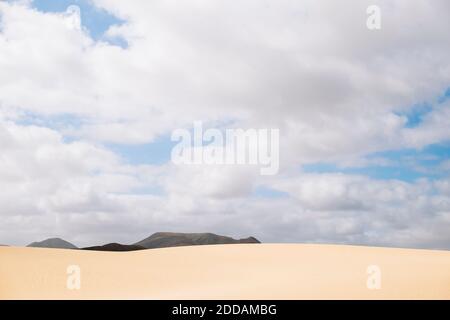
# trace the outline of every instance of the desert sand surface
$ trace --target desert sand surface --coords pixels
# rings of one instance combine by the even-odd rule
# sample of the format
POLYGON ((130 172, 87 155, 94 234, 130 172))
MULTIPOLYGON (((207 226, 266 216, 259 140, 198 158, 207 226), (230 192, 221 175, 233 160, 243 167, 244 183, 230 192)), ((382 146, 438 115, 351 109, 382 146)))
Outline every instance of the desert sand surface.
POLYGON ((450 299, 450 251, 420 250, 336 245, 266 244, 256 245, 236 244, 155 249, 129 252, 103 252, 57 249, 6 247, 0 247, 0 299, 450 299), (80 289, 67 288, 67 268, 72 265, 80 266, 80 289), (366 287, 370 276, 366 270, 372 265, 378 266, 380 271, 380 289, 366 287))

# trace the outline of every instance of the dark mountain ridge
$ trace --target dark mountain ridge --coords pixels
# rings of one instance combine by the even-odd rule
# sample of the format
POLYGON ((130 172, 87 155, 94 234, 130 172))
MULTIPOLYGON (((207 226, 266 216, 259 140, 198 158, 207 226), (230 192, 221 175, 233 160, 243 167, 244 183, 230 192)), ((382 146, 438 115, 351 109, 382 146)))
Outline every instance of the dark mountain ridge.
POLYGON ((142 250, 147 249, 141 246, 135 245, 127 245, 116 243, 111 243, 100 246, 95 246, 82 248, 83 250, 104 251, 117 251, 115 252, 124 251, 131 251, 142 250))
POLYGON ((77 249, 77 247, 71 243, 67 241, 60 238, 48 238, 50 239, 42 240, 44 241, 30 243, 27 247, 31 247, 50 248, 71 249, 77 249))
MULTIPOLYGON (((211 233, 185 233, 163 232, 157 232, 142 240, 133 244, 110 243, 103 245, 81 248, 82 250, 103 251, 132 251, 148 249, 187 246, 207 245, 228 244, 241 244, 245 243, 249 244, 254 243, 254 244, 261 243, 256 238, 252 237, 241 239, 236 239, 211 233)), ((34 242, 28 245, 28 247, 54 248, 71 249, 78 249, 76 246, 60 238, 51 238, 40 242, 34 242)))
POLYGON ((175 247, 182 246, 203 245, 226 244, 253 243, 261 243, 256 238, 250 237, 243 239, 234 239, 230 237, 218 235, 211 233, 184 233, 162 232, 158 232, 145 239, 144 239, 134 244, 148 249, 155 248, 175 247))

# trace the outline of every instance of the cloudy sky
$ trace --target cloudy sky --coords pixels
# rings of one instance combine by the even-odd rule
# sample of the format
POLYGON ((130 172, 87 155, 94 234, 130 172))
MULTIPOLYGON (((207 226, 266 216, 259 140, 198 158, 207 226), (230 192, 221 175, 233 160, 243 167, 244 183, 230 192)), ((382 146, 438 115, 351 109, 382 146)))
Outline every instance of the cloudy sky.
POLYGON ((450 249, 450 31, 450 2, 446 0, 327 1, 305 0, 246 0, 237 2, 222 0, 154 1, 126 0, 0 1, 0 243, 22 245, 56 235, 81 246, 111 242, 133 243, 157 231, 212 232, 238 237, 254 236, 265 242, 348 243, 406 247, 450 249), (172 130, 189 127, 197 120, 219 128, 278 128, 280 132, 280 172, 273 176, 260 176, 254 166, 178 166, 170 161, 172 130), (366 25, 368 5, 378 4, 382 15, 381 30, 369 30, 366 25))

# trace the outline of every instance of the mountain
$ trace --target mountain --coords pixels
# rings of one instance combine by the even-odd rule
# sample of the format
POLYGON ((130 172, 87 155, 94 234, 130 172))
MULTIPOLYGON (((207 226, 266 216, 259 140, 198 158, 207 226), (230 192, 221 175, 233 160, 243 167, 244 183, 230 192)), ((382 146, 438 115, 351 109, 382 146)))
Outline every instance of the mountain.
MULTIPOLYGON (((260 243, 256 238, 252 237, 237 240, 230 237, 218 235, 211 233, 184 233, 158 232, 145 239, 134 244, 126 245, 118 243, 109 243, 104 245, 81 248, 84 250, 101 251, 132 251, 148 249, 184 246, 223 244, 256 243, 260 243)), ((76 246, 60 238, 51 238, 40 242, 34 242, 28 245, 28 247, 56 248, 71 249, 78 249, 76 246)))
POLYGON ((110 243, 105 245, 99 246, 94 246, 90 247, 82 248, 84 250, 105 251, 133 251, 147 249, 143 247, 138 245, 125 245, 117 243, 110 243))
POLYGON ((77 249, 77 247, 69 242, 59 238, 49 238, 51 239, 47 239, 40 242, 34 242, 28 245, 27 247, 31 247, 50 248, 73 249, 77 249))
POLYGON ((145 239, 134 244, 148 249, 153 248, 159 248, 183 246, 203 245, 222 244, 254 243, 261 243, 256 238, 252 237, 237 240, 230 237, 223 236, 210 233, 182 233, 162 232, 158 232, 145 239))

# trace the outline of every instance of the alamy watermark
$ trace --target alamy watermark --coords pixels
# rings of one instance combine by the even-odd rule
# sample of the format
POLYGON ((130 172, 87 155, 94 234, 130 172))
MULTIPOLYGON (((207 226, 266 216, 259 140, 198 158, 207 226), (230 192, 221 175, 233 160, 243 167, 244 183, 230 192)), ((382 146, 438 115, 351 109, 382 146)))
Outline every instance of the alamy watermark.
POLYGON ((178 142, 172 150, 171 157, 172 162, 176 164, 193 164, 216 165, 260 165, 260 175, 274 175, 278 173, 279 167, 279 129, 247 129, 237 128, 221 130, 217 128, 209 128, 204 130, 202 121, 196 121, 193 126, 193 130, 182 129, 180 128, 173 131, 171 137, 172 141, 178 142))
POLYGON ((66 286, 68 290, 80 290, 81 288, 81 270, 80 266, 76 265, 69 265, 66 270, 67 276, 66 286))
POLYGON ((381 28, 381 10, 379 6, 375 5, 370 5, 366 10, 366 12, 368 16, 366 21, 366 25, 369 30, 380 30, 381 28))
POLYGON ((377 265, 369 265, 366 270, 366 271, 368 275, 366 283, 367 288, 370 290, 377 290, 381 289, 381 268, 377 265))

